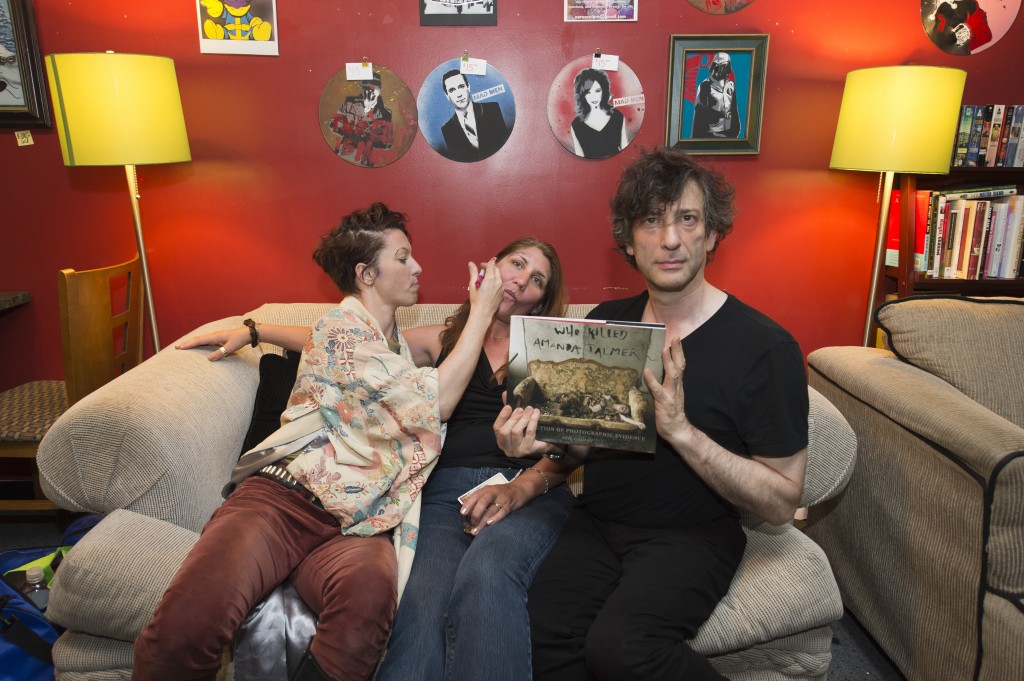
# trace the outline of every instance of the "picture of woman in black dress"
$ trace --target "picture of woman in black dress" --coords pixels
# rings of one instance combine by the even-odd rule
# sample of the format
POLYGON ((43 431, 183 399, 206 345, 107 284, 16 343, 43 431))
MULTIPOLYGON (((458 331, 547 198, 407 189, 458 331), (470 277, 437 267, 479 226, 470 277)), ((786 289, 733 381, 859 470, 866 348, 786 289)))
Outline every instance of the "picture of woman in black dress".
POLYGON ((576 116, 570 126, 575 155, 591 159, 600 159, 609 157, 625 148, 628 144, 624 115, 611 105, 611 90, 609 78, 603 70, 591 68, 584 68, 576 75, 573 86, 576 116))

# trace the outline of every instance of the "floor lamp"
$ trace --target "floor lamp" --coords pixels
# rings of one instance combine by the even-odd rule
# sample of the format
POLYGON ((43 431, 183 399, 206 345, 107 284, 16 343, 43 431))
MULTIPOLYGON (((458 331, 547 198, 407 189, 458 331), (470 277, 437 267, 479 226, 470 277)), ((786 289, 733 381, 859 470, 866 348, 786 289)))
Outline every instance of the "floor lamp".
POLYGON ((124 166, 126 175, 154 347, 159 352, 160 346, 147 257, 143 239, 136 165, 183 162, 191 159, 173 61, 167 57, 106 53, 49 54, 45 60, 64 164, 68 166, 124 166))
POLYGON ((948 174, 967 72, 957 69, 926 66, 894 66, 855 70, 847 75, 830 164, 830 168, 880 172, 882 184, 874 255, 863 335, 863 345, 868 347, 873 314, 886 244, 890 199, 894 173, 929 174, 948 174))

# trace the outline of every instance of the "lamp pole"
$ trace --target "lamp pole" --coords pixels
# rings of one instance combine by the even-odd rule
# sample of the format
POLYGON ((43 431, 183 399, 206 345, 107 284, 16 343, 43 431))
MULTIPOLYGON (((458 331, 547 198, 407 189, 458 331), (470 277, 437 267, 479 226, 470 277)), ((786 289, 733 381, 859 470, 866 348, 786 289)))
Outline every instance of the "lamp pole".
POLYGON ((889 212, 894 174, 892 171, 883 171, 883 184, 880 201, 879 215, 871 276, 867 304, 867 309, 863 331, 862 346, 870 347, 870 339, 874 310, 878 294, 878 285, 881 275, 888 233, 889 212))
POLYGON ((130 197, 131 207, 143 280, 143 284, 155 353, 161 350, 159 338, 147 258, 142 229, 136 166, 132 164, 126 164, 125 168, 130 197))

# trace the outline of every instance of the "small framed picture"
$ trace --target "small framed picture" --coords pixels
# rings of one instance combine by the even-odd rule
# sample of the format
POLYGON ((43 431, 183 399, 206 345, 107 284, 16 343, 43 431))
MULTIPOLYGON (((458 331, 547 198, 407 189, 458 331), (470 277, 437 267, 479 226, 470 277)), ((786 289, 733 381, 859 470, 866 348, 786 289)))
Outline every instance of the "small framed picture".
POLYGON ((198 18, 200 53, 205 54, 234 54, 275 56, 279 55, 278 40, 278 24, 276 10, 276 0, 231 0, 212 2, 208 0, 199 0, 196 5, 198 18))
POLYGON ((768 43, 768 34, 727 34, 723 35, 672 35, 670 47, 666 145, 693 154, 759 154, 768 43))
POLYGON ((31 0, 0 0, 0 127, 50 127, 51 123, 45 88, 44 72, 42 68, 31 0))
POLYGON ((614 22, 629 21, 634 22, 638 20, 638 8, 639 0, 564 0, 564 22, 614 22))
POLYGON ((497 0, 420 0, 420 26, 497 26, 497 0))

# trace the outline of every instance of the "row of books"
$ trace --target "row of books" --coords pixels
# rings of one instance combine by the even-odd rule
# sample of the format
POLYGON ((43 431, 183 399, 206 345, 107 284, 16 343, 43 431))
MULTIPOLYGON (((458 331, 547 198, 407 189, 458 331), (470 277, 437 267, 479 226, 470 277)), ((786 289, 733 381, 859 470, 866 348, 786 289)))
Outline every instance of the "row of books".
MULTIPOLYGON (((933 190, 917 190, 913 196, 915 219, 914 269, 931 278, 975 280, 980 279, 1016 279, 1021 277, 1024 254, 1024 196, 1017 185, 1001 185, 992 187, 933 190)), ((892 196, 886 264, 894 266, 898 263, 900 206, 904 199, 896 189, 892 196)))
POLYGON ((1024 144, 1020 143, 1021 132, 1024 125, 1024 105, 987 104, 983 105, 965 105, 961 107, 960 118, 951 163, 951 167, 1024 167, 1024 144))

